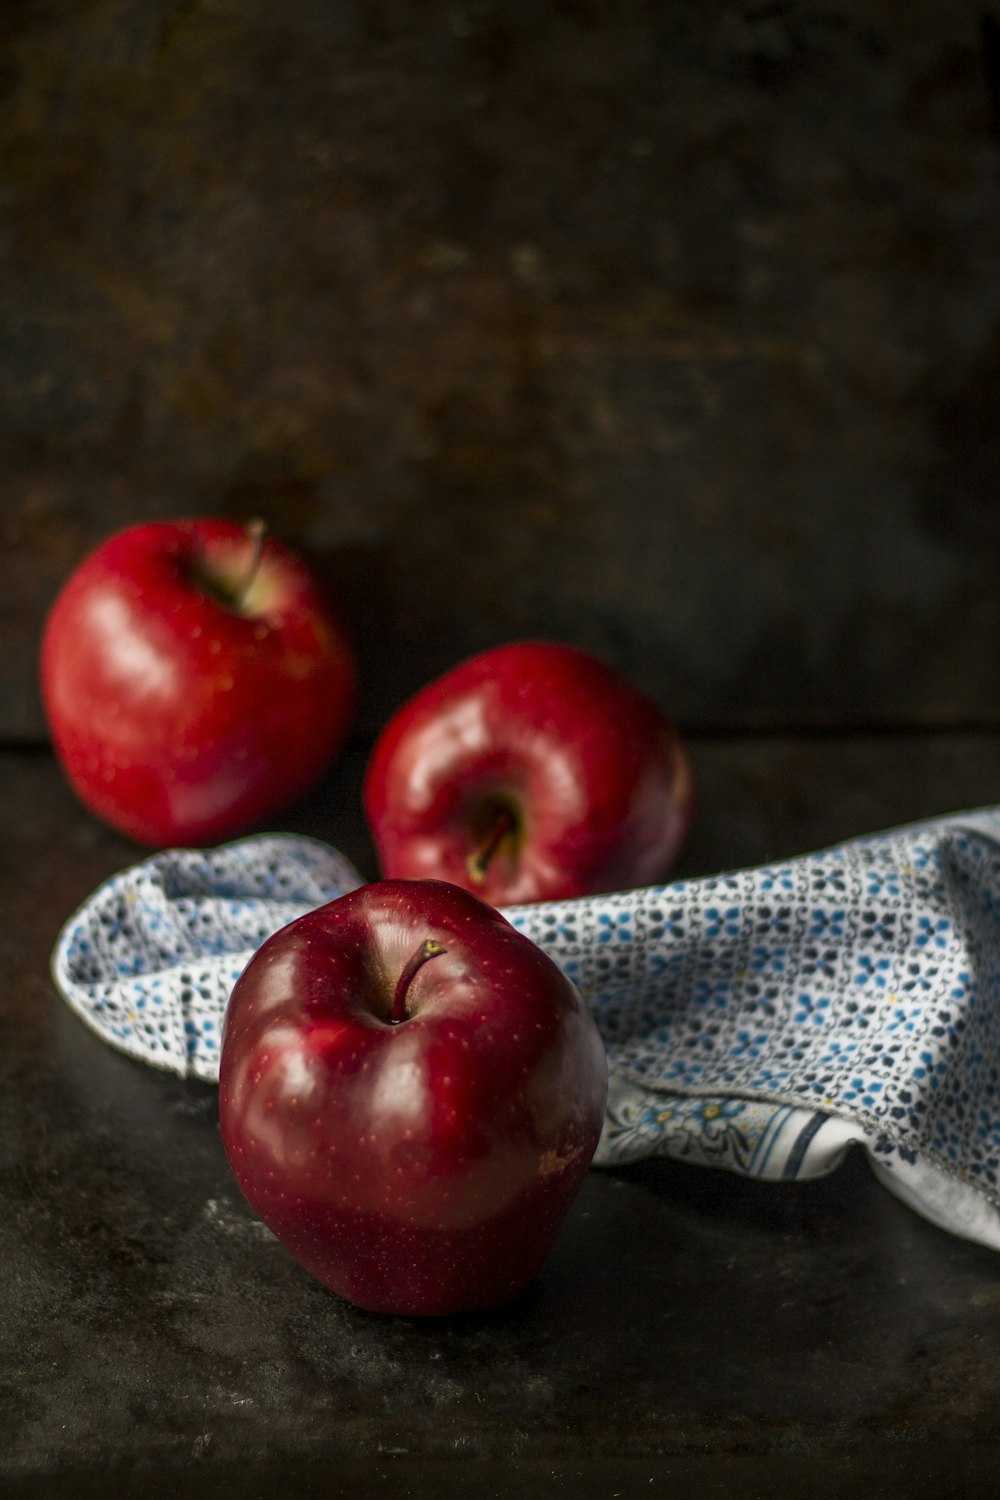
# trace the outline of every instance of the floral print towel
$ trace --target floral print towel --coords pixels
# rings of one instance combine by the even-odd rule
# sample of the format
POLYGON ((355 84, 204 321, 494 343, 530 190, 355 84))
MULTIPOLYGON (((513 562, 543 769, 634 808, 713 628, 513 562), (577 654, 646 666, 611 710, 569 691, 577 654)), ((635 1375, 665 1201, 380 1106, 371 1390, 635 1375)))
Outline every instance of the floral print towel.
MULTIPOLYGON (((611 1068, 608 1111, 595 1163, 609 1167, 659 1153, 777 1181, 816 1176, 834 1169, 852 1143, 864 1147, 880 1180, 917 1210, 946 1229, 1000 1249, 1000 809, 984 809, 862 838, 775 865, 600 897, 511 908, 505 915, 553 957, 580 988, 601 1027, 611 1068)), ((147 1063, 211 1081, 217 1078, 221 1022, 231 987, 256 947, 280 925, 362 883, 360 876, 334 849, 297 835, 261 835, 208 851, 167 850, 100 886, 64 928, 52 959, 55 980, 68 1002, 106 1041, 147 1063)))

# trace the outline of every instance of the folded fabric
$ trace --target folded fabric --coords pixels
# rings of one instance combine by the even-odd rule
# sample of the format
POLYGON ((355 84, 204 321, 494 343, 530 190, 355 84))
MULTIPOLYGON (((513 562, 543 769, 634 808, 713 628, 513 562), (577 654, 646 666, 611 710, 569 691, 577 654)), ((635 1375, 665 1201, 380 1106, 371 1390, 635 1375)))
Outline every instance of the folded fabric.
MULTIPOLYGON (((834 1169, 852 1143, 864 1147, 880 1180, 913 1208, 950 1231, 1000 1249, 1000 810, 991 808, 907 826, 774 865, 611 895, 511 908, 504 915, 560 963, 591 1006, 608 1049, 610 1100, 595 1164, 609 1166, 663 1154, 771 1180, 816 1177, 834 1169)), ((363 882, 344 857, 318 841, 290 835, 254 836, 210 851, 167 850, 111 879, 97 890, 62 930, 53 957, 53 976, 69 1004, 106 1042, 148 1063, 200 1079, 217 1080, 222 1015, 233 984, 259 943, 283 924, 363 882)))

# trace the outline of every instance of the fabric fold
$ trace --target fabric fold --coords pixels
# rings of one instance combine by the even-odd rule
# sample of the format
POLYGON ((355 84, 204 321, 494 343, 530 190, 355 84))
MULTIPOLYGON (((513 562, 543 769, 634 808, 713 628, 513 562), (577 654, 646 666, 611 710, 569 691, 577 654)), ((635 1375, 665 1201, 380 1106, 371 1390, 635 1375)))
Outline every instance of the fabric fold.
MULTIPOLYGON (((661 1154, 776 1181, 819 1176, 834 1169, 853 1144, 866 1149, 878 1179, 916 1210, 950 1231, 1000 1249, 1000 809, 988 808, 890 830, 776 864, 606 896, 512 908, 504 914, 559 962, 593 1010, 607 1047, 611 1081, 605 1126, 595 1163, 609 1167, 661 1154)), ((149 1064, 206 1080, 217 1079, 221 1023, 231 986, 260 942, 288 920, 363 883, 358 871, 327 845, 294 835, 261 835, 208 851, 167 850, 114 877, 95 892, 61 932, 52 961, 56 984, 75 1011, 110 1044, 149 1064)))

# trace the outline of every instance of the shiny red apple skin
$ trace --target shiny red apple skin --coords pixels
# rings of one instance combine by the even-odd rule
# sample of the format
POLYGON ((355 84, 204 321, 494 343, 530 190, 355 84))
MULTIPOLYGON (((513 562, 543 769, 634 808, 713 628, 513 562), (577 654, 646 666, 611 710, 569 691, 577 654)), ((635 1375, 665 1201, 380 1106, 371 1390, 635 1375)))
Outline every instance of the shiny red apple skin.
POLYGON ((223 519, 206 518, 145 523, 120 532, 96 548, 68 579, 47 616, 41 655, 42 694, 56 752, 81 799, 100 817, 141 843, 200 845, 230 836, 264 819, 309 788, 325 770, 348 731, 355 695, 354 655, 311 570, 299 556, 270 536, 259 544, 254 527, 223 519))
POLYGON ((654 703, 601 661, 573 647, 548 642, 526 642, 497 647, 468 660, 424 688, 392 718, 377 741, 367 770, 364 793, 366 813, 385 878, 442 878, 476 892, 495 906, 582 896, 660 882, 672 867, 692 820, 694 797, 690 765, 678 733, 654 703), (515 826, 483 865, 476 866, 476 854, 489 844, 491 825, 507 810, 515 826))
POLYGON ((574 987, 547 955, 478 898, 442 882, 375 882, 285 926, 258 951, 235 986, 225 1017, 220 1074, 220 1119, 225 1149, 239 1185, 253 1208, 309 1273, 341 1296, 372 1312, 441 1316, 503 1304, 537 1276, 590 1164, 602 1127, 607 1087, 606 1059, 597 1027, 574 987), (391 1021, 393 997, 403 969, 429 938, 445 950, 421 962, 405 991, 406 1019, 391 1021))

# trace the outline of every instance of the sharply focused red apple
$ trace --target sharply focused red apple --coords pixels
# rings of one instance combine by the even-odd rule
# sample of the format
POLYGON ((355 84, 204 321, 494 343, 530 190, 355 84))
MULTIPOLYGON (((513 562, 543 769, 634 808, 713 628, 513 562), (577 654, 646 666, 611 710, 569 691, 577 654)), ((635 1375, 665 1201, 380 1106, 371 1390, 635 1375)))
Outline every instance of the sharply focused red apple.
POLYGON ((516 1295, 540 1270, 589 1165, 601 1130, 608 1082, 605 1054, 595 1023, 572 984, 546 954, 479 899, 444 882, 379 882, 359 889, 287 925, 262 946, 236 984, 226 1012, 220 1074, 220 1116, 224 1145, 238 1182, 253 1208, 309 1273, 344 1297, 371 1311, 436 1315, 497 1305, 516 1295))
POLYGON ((603 663, 566 645, 535 642, 506 645, 480 654, 427 686, 396 714, 377 741, 365 779, 365 808, 384 876, 391 878, 440 878, 474 891, 496 906, 572 897, 657 883, 672 866, 692 817, 693 789, 688 761, 677 733, 655 704, 603 663))
POLYGON ((89 555, 67 581, 50 611, 42 646, 42 691, 54 744, 73 786, 94 812, 135 839, 152 844, 202 844, 240 831, 305 791, 321 775, 346 734, 354 702, 355 672, 352 653, 306 563, 252 523, 200 519, 139 524, 110 538, 89 555))

